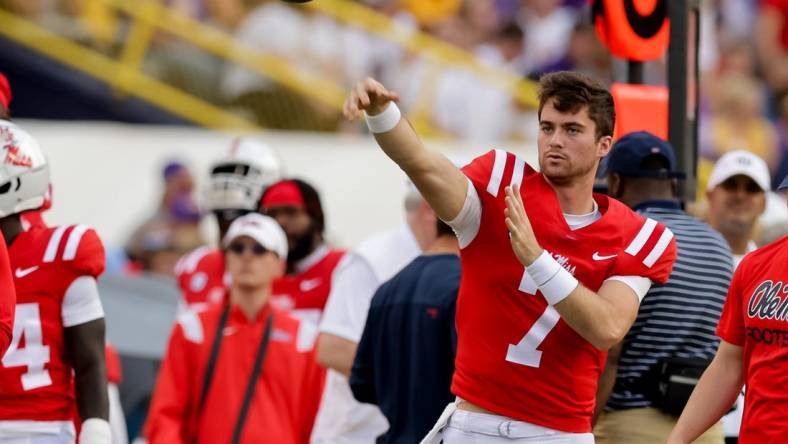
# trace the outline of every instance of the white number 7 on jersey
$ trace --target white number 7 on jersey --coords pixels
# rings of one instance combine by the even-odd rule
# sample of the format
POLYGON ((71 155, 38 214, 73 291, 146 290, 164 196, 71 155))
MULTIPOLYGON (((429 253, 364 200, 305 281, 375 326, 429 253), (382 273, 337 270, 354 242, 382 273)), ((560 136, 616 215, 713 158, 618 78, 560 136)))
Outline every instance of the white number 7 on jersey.
MULTIPOLYGON (((540 364, 542 353, 538 348, 550 332, 557 324, 560 318, 559 314, 552 306, 548 305, 542 314, 531 327, 523 338, 516 344, 509 344, 506 357, 506 361, 531 367, 539 368, 540 364)), ((528 274, 524 272, 519 288, 519 290, 530 295, 535 295, 538 287, 528 274)))
POLYGON ((39 306, 35 303, 16 304, 12 342, 2 360, 2 366, 7 367, 27 366, 27 372, 22 375, 21 382, 24 390, 29 390, 50 385, 52 381, 48 371, 44 369, 44 365, 50 361, 50 347, 43 345, 39 306), (25 341, 24 348, 19 348, 21 339, 24 335, 25 341))

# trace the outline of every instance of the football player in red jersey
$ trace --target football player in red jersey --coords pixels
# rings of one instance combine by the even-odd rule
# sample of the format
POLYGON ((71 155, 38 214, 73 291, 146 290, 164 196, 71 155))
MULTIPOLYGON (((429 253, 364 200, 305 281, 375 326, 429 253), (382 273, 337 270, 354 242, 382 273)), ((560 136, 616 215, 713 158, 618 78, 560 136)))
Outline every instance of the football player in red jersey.
POLYGON ((603 85, 579 73, 561 72, 546 75, 540 80, 538 153, 540 174, 514 154, 494 149, 460 170, 441 154, 426 148, 393 102, 399 97, 372 78, 359 83, 345 103, 345 115, 352 119, 367 113, 367 124, 385 153, 406 172, 439 216, 456 230, 461 248, 462 278, 457 307, 458 348, 452 390, 459 400, 448 408, 425 442, 438 442, 440 434, 446 443, 485 442, 541 442, 548 439, 571 443, 592 443, 591 425, 597 385, 607 350, 623 338, 636 316, 640 300, 653 283, 667 281, 677 252, 671 231, 653 220, 645 219, 614 199, 592 193, 594 178, 600 160, 610 151, 615 118, 613 98, 603 85))
MULTIPOLYGON (((112 430, 112 442, 115 444, 122 444, 128 441, 124 414, 122 408, 120 400, 118 387, 122 379, 122 371, 119 354, 108 341, 105 346, 105 359, 107 367, 107 384, 109 401, 110 423, 112 430)), ((32 228, 45 229, 49 228, 42 214, 51 209, 53 203, 52 196, 52 187, 50 183, 44 198, 44 204, 39 208, 34 210, 26 211, 20 214, 23 229, 27 231, 32 228)), ((79 413, 75 407, 74 416, 76 420, 80 420, 79 413)))
MULTIPOLYGON (((4 354, 11 342, 16 296, 10 266, 5 239, 0 240, 0 355, 4 354)), ((0 72, 0 119, 9 119, 8 107, 11 99, 11 93, 10 86, 6 77, 0 72)))
POLYGON ((0 170, 0 229, 9 243, 9 255, 14 274, 17 296, 12 344, 0 362, 0 440, 24 439, 28 442, 45 443, 66 443, 75 441, 75 428, 72 420, 75 404, 82 419, 79 443, 110 443, 110 433, 104 347, 104 315, 98 293, 96 279, 104 270, 104 248, 95 231, 83 225, 46 228, 37 226, 24 230, 20 213, 43 206, 49 183, 49 167, 46 158, 33 138, 16 125, 0 121, 0 140, 4 158, 0 170))
MULTIPOLYGON (((727 413, 746 383, 745 406, 738 441, 743 444, 771 444, 784 443, 788 434, 788 394, 785 389, 788 385, 788 236, 748 254, 736 269, 716 333, 721 339, 717 354, 702 376, 669 439, 668 444, 682 444, 692 442, 727 413)), ((788 175, 779 188, 788 190, 788 175)))
MULTIPOLYGON (((210 172, 209 184, 205 198, 207 207, 216 217, 219 229, 219 240, 223 239, 230 225, 237 217, 258 210, 261 196, 266 186, 280 179, 282 175, 281 161, 273 150, 266 145, 247 139, 236 139, 231 143, 227 155, 213 163, 210 172)), ((220 302, 226 290, 224 258, 220 249, 204 246, 185 255, 176 264, 175 271, 183 297, 183 304, 185 308, 201 310, 207 305, 220 302)))
POLYGON ((16 293, 11 271, 11 267, 5 240, 0 234, 0 355, 3 355, 11 344, 16 298, 16 293))
POLYGON ((260 208, 261 212, 275 219, 287 234, 289 251, 286 274, 274 281, 273 288, 272 303, 282 309, 291 311, 294 316, 317 325, 320 319, 330 291, 333 271, 345 253, 344 250, 332 249, 325 243, 323 236, 325 225, 324 215, 319 195, 316 189, 301 179, 288 179, 272 185, 263 193, 260 208))

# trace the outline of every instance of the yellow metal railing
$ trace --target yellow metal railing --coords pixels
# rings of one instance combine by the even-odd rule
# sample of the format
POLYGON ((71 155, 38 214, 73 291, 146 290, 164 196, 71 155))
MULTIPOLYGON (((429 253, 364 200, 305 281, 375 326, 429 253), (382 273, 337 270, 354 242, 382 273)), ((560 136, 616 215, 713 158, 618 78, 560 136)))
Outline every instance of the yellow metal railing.
MULTIPOLYGON (((262 76, 267 77, 303 95, 316 99, 341 111, 346 91, 336 84, 325 80, 321 77, 305 71, 277 57, 259 51, 235 40, 226 33, 195 20, 166 7, 153 0, 103 0, 109 5, 126 14, 138 21, 146 23, 183 40, 209 53, 242 66, 262 76)), ((132 35, 126 45, 131 45, 132 35)))
POLYGON ((380 13, 351 0, 321 0, 305 3, 307 7, 333 17, 343 22, 357 26, 366 31, 421 55, 440 66, 449 66, 465 68, 476 75, 481 81, 491 83, 506 91, 521 104, 534 108, 538 105, 536 97, 537 84, 503 69, 492 67, 482 63, 472 54, 422 32, 416 32, 380 13))
MULTIPOLYGON (((143 69, 144 59, 151 49, 156 33, 166 33, 218 58, 238 65, 260 76, 271 80, 339 114, 347 91, 345 85, 340 85, 273 55, 264 53, 236 40, 229 34, 200 22, 163 5, 161 0, 93 0, 113 14, 127 16, 130 20, 130 27, 117 60, 63 38, 31 22, 0 9, 0 33, 16 41, 108 83, 119 92, 139 97, 188 120, 207 127, 253 129, 258 125, 215 104, 185 92, 145 73, 143 69)), ((409 115, 418 130, 429 135, 442 135, 432 124, 431 109, 435 91, 434 85, 444 68, 464 69, 472 73, 482 82, 493 84, 510 94, 520 104, 531 107, 536 106, 536 88, 534 83, 524 80, 510 72, 481 63, 471 54, 425 34, 407 29, 385 16, 350 0, 321 0, 309 3, 306 7, 400 45, 407 50, 417 53, 427 62, 428 69, 416 102, 409 115)))
POLYGON ((116 85, 121 91, 141 98, 179 116, 196 123, 210 128, 223 129, 230 128, 248 130, 257 128, 251 122, 227 112, 209 103, 184 93, 178 89, 157 80, 132 67, 96 52, 55 34, 32 22, 4 10, 0 8, 0 34, 50 57, 62 63, 112 85, 116 85))

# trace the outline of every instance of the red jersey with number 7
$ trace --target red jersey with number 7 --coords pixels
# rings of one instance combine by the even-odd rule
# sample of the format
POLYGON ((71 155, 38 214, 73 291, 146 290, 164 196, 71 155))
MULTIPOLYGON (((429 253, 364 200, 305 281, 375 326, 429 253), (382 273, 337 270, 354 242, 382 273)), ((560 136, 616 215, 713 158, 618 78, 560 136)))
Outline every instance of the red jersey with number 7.
POLYGON ((662 284, 668 279, 676 256, 676 247, 670 230, 653 220, 644 218, 614 199, 601 195, 593 195, 602 217, 589 225, 573 230, 567 224, 553 189, 543 176, 513 154, 494 149, 462 169, 473 187, 467 196, 479 210, 476 223, 467 228, 471 233, 460 232, 462 275, 456 315, 458 343, 452 390, 459 397, 497 414, 561 431, 580 433, 590 432, 598 381, 607 355, 584 339, 562 320, 555 309, 548 305, 513 253, 504 217, 506 185, 520 183, 525 208, 539 244, 586 287, 595 292, 612 276, 640 276, 662 284))
MULTIPOLYGON (((19 234, 8 249, 17 293, 17 298, 12 343, 0 362, 0 421, 15 420, 38 421, 71 421, 75 406, 72 368, 65 349, 64 329, 103 317, 103 311, 97 297, 84 299, 84 285, 95 286, 95 279, 103 272, 105 265, 104 248, 96 232, 84 225, 49 227, 35 226, 19 234)), ((97 292, 86 292, 97 296, 97 292)))

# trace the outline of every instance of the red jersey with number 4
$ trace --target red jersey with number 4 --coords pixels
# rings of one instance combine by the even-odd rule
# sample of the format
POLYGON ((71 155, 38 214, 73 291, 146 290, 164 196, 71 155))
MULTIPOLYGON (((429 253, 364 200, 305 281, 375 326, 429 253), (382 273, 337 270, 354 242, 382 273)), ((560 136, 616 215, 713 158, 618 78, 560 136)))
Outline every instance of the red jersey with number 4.
POLYGON ((743 348, 744 365, 743 369, 746 387, 743 417, 739 437, 739 443, 784 443, 788 434, 788 393, 786 389, 788 385, 788 236, 783 238, 746 256, 735 272, 717 331, 718 336, 727 342, 743 348))
POLYGON ((96 319, 96 306, 84 307, 84 300, 71 299, 67 294, 74 283, 79 279, 98 277, 104 271, 105 259, 103 246, 95 231, 83 225, 47 228, 33 226, 27 231, 20 233, 9 248, 10 261, 14 274, 17 297, 12 344, 2 359, 0 370, 0 420, 23 420, 52 421, 71 420, 74 409, 74 397, 72 368, 67 357, 64 341, 64 329, 96 319))
POLYGON ((475 160, 463 169, 478 195, 481 215, 475 227, 478 231, 461 251, 462 276, 457 308, 458 347, 452 389, 454 394, 494 413, 561 431, 582 433, 590 432, 598 380, 607 356, 573 330, 544 299, 513 253, 504 216, 506 186, 515 183, 521 184, 524 205, 539 244, 586 287, 595 292, 610 276, 642 276, 661 283, 668 279, 677 252, 671 231, 653 220, 644 218, 617 201, 602 195, 594 195, 602 217, 590 225, 573 231, 567 224, 553 189, 543 176, 514 155, 500 150, 493 150, 475 160))

